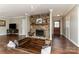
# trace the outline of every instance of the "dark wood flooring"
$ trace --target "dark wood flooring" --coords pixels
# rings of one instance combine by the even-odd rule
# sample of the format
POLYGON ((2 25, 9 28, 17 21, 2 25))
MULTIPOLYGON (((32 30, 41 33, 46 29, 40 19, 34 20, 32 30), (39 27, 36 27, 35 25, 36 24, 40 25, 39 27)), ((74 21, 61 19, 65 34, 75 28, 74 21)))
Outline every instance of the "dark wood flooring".
POLYGON ((71 42, 63 36, 53 36, 52 45, 52 54, 79 54, 79 48, 77 47, 71 42))
MULTIPOLYGON (((79 48, 77 47, 67 39, 65 37, 61 36, 53 36, 52 45, 51 44, 52 48, 51 54, 79 54, 79 48)), ((14 50, 15 49, 11 50, 13 49, 6 49, 5 45, 6 47, 6 45, 9 41, 10 40, 16 40, 14 39, 19 40, 25 38, 25 36, 18 36, 14 35, 11 35, 7 36, 0 36, 0 54, 27 54, 31 52, 29 52, 27 51, 22 48, 18 48, 14 50)), ((33 53, 31 53, 31 54, 32 54, 33 53)))
POLYGON ((13 35, 7 35, 9 36, 5 35, 4 36, 0 36, 0 54, 27 54, 31 53, 23 50, 21 49, 23 48, 18 49, 20 48, 14 49, 10 49, 6 47, 6 46, 9 41, 9 40, 14 41, 15 39, 18 40, 25 38, 24 34, 23 36, 13 35))

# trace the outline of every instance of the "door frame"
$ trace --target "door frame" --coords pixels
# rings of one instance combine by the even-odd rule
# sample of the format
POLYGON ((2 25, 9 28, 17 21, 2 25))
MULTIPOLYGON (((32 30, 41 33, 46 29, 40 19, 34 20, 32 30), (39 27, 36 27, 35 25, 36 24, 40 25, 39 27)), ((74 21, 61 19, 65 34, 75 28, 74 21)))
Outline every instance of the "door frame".
POLYGON ((54 34, 54 22, 58 21, 59 23, 59 31, 60 31, 59 35, 61 35, 61 20, 54 20, 53 23, 53 36, 54 34))

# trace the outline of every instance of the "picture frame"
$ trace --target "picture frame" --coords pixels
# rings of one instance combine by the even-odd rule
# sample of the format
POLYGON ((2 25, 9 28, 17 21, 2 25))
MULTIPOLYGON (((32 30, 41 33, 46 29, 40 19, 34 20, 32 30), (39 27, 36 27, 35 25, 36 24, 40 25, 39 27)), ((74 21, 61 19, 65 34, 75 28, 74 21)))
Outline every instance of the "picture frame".
POLYGON ((5 26, 6 25, 6 21, 4 20, 0 20, 0 26, 5 26))
POLYGON ((42 24, 42 18, 38 18, 37 20, 36 18, 36 24, 42 24))

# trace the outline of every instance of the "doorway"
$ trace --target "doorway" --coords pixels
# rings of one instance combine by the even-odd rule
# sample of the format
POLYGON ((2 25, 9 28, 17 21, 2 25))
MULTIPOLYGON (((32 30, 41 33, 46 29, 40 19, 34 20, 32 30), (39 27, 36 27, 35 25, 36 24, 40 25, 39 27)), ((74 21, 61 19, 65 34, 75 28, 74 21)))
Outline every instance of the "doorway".
POLYGON ((55 36, 59 36, 60 34, 60 22, 61 21, 58 20, 54 21, 54 34, 55 36))

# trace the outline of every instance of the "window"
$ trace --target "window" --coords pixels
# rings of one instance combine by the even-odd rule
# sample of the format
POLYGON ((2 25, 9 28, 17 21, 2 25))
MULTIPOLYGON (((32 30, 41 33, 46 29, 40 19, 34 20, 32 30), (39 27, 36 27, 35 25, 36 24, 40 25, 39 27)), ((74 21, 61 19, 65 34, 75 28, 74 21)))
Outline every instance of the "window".
POLYGON ((55 21, 54 23, 54 27, 57 28, 59 28, 59 21, 55 21))

